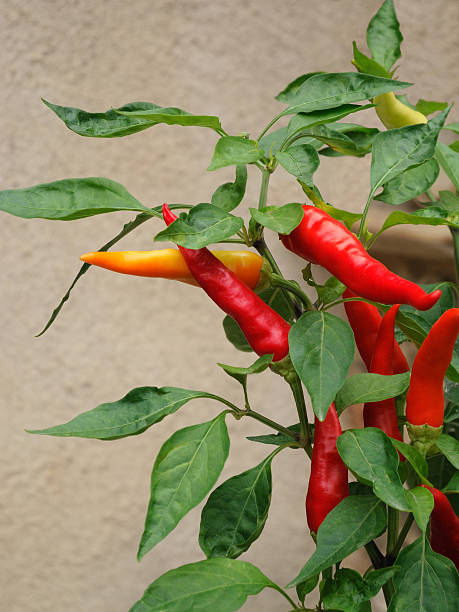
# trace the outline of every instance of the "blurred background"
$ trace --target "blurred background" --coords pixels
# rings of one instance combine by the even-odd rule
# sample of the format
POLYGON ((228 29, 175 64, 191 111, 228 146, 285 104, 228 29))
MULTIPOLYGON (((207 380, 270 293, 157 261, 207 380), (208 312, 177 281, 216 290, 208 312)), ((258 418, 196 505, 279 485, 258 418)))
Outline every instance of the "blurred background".
MULTIPOLYGON (((204 557, 197 544, 201 505, 186 516, 175 530, 137 564, 136 553, 148 503, 150 471, 161 444, 177 429, 213 418, 222 408, 210 401, 196 400, 139 436, 111 442, 31 436, 23 431, 63 423, 103 402, 118 400, 136 386, 178 386, 215 392, 241 404, 240 386, 216 366, 216 362, 247 365, 254 357, 238 352, 225 341, 220 310, 199 289, 163 280, 129 277, 94 268, 81 280, 56 322, 44 336, 35 339, 80 267, 79 254, 97 249, 117 233, 134 214, 117 213, 71 222, 24 220, 2 213, 1 299, 3 324, 0 357, 1 402, 0 533, 0 589, 3 609, 12 612, 126 612, 151 581, 169 569, 204 557)), ((352 39, 365 51, 365 27, 382 2, 378 0, 292 0, 276 1, 146 0, 92 2, 88 0, 13 0, 3 3, 0 20, 1 36, 0 189, 20 188, 70 177, 103 176, 120 182, 143 204, 207 202, 218 185, 233 178, 233 167, 206 173, 217 135, 206 129, 160 126, 120 139, 85 139, 69 131, 39 99, 99 112, 137 100, 181 108, 196 114, 218 114, 227 133, 256 135, 282 107, 273 98, 289 82, 306 71, 351 71, 352 39)), ((410 100, 458 101, 457 1, 400 0, 395 4, 404 37, 398 78, 415 83, 407 92, 410 100)), ((242 558, 253 563, 282 586, 295 576, 313 549, 303 511, 308 469, 303 452, 287 450, 273 460, 273 503, 263 535, 242 558)), ((409 229, 392 228, 376 245, 373 254, 410 279, 429 282, 451 278, 454 272, 449 232, 444 228, 409 229)), ((323 158, 315 179, 326 199, 339 207, 360 212, 368 195, 370 158, 323 158)), ((278 377, 265 373, 252 377, 249 390, 253 407, 287 425, 297 419, 288 386, 278 377)), ((245 436, 267 432, 263 425, 229 419, 231 453, 219 482, 256 464, 266 456, 268 448, 246 440, 245 436)), ((267 204, 305 201, 298 184, 280 168, 272 178, 267 204)), ((154 219, 120 242, 119 249, 149 249, 162 223, 154 219)), ((281 248, 275 235, 267 231, 267 239, 287 278, 298 278, 303 262, 281 248)), ((247 601, 244 610, 285 611, 285 602, 271 591, 247 601)), ((245 207, 256 205, 261 173, 250 167, 245 207)), ((369 227, 379 225, 390 207, 374 203, 369 227)), ((355 119, 371 127, 382 127, 372 108, 355 119)), ((360 408, 348 409, 345 424, 360 425, 360 408)), ((353 556, 346 565, 362 570, 370 564, 365 557, 353 556)), ((442 172, 434 190, 452 188, 442 172)), ((459 121, 457 107, 452 110, 448 121, 459 121)))

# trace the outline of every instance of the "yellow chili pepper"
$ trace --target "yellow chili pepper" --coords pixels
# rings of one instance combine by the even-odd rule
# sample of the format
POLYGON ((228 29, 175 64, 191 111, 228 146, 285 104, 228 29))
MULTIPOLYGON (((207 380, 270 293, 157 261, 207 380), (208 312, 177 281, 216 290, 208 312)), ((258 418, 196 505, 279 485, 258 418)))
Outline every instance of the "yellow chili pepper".
MULTIPOLYGON (((178 249, 165 249, 163 250, 141 251, 101 252, 91 252, 83 255, 79 258, 87 263, 108 269, 120 273, 148 277, 154 277, 175 280, 198 286, 188 267, 187 263, 178 249)), ((249 251, 211 251, 214 255, 228 267, 236 276, 250 287, 255 288, 260 280, 260 275, 263 264, 263 258, 256 253, 249 251)))
POLYGON ((427 118, 421 113, 404 104, 396 98, 393 91, 374 97, 375 110, 378 116, 387 129, 391 129, 418 124, 427 123, 427 118))

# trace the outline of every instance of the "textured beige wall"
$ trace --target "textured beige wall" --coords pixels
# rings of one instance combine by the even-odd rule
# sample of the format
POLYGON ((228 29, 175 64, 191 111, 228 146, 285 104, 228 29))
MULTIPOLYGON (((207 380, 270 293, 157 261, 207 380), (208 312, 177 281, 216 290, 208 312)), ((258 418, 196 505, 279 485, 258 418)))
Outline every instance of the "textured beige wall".
MULTIPOLYGON (((125 277, 94 269, 83 278, 55 325, 41 339, 34 338, 79 267, 78 255, 101 246, 133 215, 121 213, 68 223, 28 220, 2 215, 2 252, 1 435, 0 608, 9 612, 125 612, 154 578, 175 565, 203 558, 197 544, 200 507, 191 512, 173 533, 137 564, 135 555, 148 501, 150 468, 161 443, 177 428, 212 418, 220 408, 207 401, 194 401, 141 436, 109 443, 30 436, 23 430, 61 423, 102 402, 118 399, 137 385, 170 385, 212 390, 240 402, 239 388, 214 363, 248 364, 252 358, 224 343, 220 312, 199 290, 162 281, 125 277)), ((127 138, 108 140, 84 139, 70 132, 40 103, 40 96, 57 103, 97 111, 140 99, 220 116, 226 131, 257 133, 280 108, 273 96, 294 77, 312 70, 348 71, 352 38, 363 44, 366 25, 380 4, 379 0, 267 1, 156 0, 112 1, 13 0, 2 3, 0 189, 17 188, 68 177, 105 176, 121 182, 144 204, 208 201, 213 189, 232 176, 232 169, 205 173, 216 139, 211 131, 160 126, 127 138)), ((451 0, 398 0, 397 7, 405 39, 399 77, 417 83, 409 93, 414 98, 458 100, 457 81, 459 4, 451 0)), ((304 520, 305 458, 301 452, 286 451, 275 459, 273 502, 264 534, 242 558, 253 562, 282 585, 301 568, 311 547, 304 520)), ((335 205, 359 210, 367 196, 369 159, 343 160, 324 159, 317 176, 321 190, 335 205)), ((287 388, 280 378, 265 373, 251 380, 252 405, 287 424, 296 419, 287 388)), ((263 431, 263 426, 229 420, 232 442, 230 457, 221 480, 258 463, 266 454, 266 448, 246 441, 243 436, 263 431)), ((273 178, 269 201, 276 204, 301 198, 296 184, 280 171, 273 178)), ((148 249, 161 224, 154 220, 120 243, 121 248, 148 249)), ((287 610, 281 598, 271 592, 249 600, 243 610, 287 610)), ((270 237, 273 248, 288 276, 296 273, 299 264, 270 237)), ((256 169, 250 168, 247 204, 254 205, 260 180, 256 169)), ((371 111, 362 116, 370 126, 378 123, 371 111)), ((447 233, 439 229, 438 241, 447 241, 447 233)), ((365 567, 368 561, 355 559, 355 567, 365 567)))

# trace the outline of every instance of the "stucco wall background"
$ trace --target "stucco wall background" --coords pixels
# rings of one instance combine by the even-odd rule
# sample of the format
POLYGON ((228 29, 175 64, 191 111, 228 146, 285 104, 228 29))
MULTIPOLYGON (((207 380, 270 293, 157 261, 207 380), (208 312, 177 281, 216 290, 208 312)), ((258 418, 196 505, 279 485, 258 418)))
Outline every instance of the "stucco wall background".
MULTIPOLYGON (((1 283, 2 325, 1 361, 0 576, 1 609, 11 612, 123 612, 138 599, 148 584, 168 569, 203 558, 197 542, 201 506, 189 513, 175 531, 137 564, 135 556, 148 502, 150 470, 161 444, 176 429, 210 419, 221 409, 209 401, 194 401, 142 435, 108 443, 27 435, 23 430, 59 424, 103 402, 114 401, 136 386, 165 385, 211 390, 240 403, 240 388, 215 365, 217 361, 238 365, 249 364, 253 356, 239 353, 224 341, 220 312, 200 290, 165 281, 134 278, 93 269, 82 279, 53 327, 42 338, 34 339, 78 270, 80 253, 96 249, 117 233, 132 214, 118 213, 72 222, 28 221, 3 214, 1 283)), ((210 130, 161 126, 121 139, 86 139, 73 134, 40 102, 40 96, 58 104, 99 111, 139 99, 220 117, 228 133, 246 131, 254 135, 282 108, 272 97, 297 75, 314 70, 349 71, 353 38, 364 48, 366 25, 380 4, 380 0, 268 1, 105 1, 15 0, 1 3, 1 38, 0 189, 17 188, 69 177, 104 176, 120 182, 144 204, 207 202, 215 188, 233 176, 232 168, 205 173, 216 139, 210 130)), ((410 99, 458 100, 457 78, 459 5, 452 0, 399 0, 396 4, 405 39, 398 77, 416 83, 408 92, 410 99)), ((269 518, 262 537, 242 558, 256 563, 271 579, 285 585, 304 563, 312 547, 304 520, 305 460, 300 451, 284 451, 273 463, 273 499, 269 518)), ((341 207, 360 211, 367 197, 370 157, 362 159, 323 159, 316 179, 327 199, 341 207)), ((249 381, 253 406, 287 424, 296 420, 286 384, 266 372, 249 381)), ((219 482, 260 462, 268 450, 243 438, 265 430, 252 422, 230 420, 231 454, 219 482)), ((268 203, 296 201, 303 196, 295 183, 280 169, 272 178, 268 203)), ((120 243, 120 249, 149 249, 161 223, 152 220, 120 243)), ((284 601, 273 592, 249 599, 243 610, 285 610, 284 601)), ((296 257, 282 250, 271 234, 269 241, 287 277, 299 274, 296 257)), ((255 205, 260 177, 255 168, 250 168, 246 204, 255 205)), ((449 243, 446 229, 423 232, 432 248, 449 243)), ((358 119, 370 126, 379 124, 372 111, 366 111, 358 119)), ((366 568, 366 558, 353 558, 354 567, 366 568)), ((449 188, 449 180, 442 174, 440 186, 449 188)), ((450 120, 459 120, 455 108, 450 120)), ((359 419, 357 410, 347 418, 359 419)))

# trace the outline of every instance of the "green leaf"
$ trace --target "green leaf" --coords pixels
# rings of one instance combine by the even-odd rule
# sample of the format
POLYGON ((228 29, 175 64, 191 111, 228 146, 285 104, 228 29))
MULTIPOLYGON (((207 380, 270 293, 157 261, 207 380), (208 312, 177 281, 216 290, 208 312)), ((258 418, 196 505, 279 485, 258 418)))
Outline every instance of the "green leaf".
POLYGON ((282 145, 288 134, 288 130, 287 125, 264 135, 258 142, 259 148, 263 150, 266 157, 270 157, 279 151, 281 145, 282 145))
POLYGON ((154 240, 158 242, 166 241, 170 241, 182 246, 193 249, 197 249, 226 239, 234 235, 243 225, 243 219, 232 215, 217 207, 207 203, 202 203, 193 207, 190 211, 188 215, 182 215, 170 225, 156 235, 154 240))
POLYGON ((163 110, 161 107, 149 102, 136 102, 125 105, 117 109, 111 109, 105 112, 99 113, 91 113, 78 108, 66 107, 55 105, 43 99, 42 100, 65 124, 68 128, 79 135, 88 137, 107 138, 120 137, 132 134, 146 129, 157 123, 145 118, 134 116, 123 116, 116 111, 154 111, 163 110))
POLYGON ((202 512, 199 539, 200 546, 207 558, 218 557, 236 558, 249 549, 251 545, 260 535, 267 519, 271 500, 272 487, 271 464, 273 458, 278 451, 276 450, 258 465, 242 473, 227 480, 212 492, 202 512))
POLYGON ((459 153, 459 139, 448 145, 450 149, 457 153, 459 153))
POLYGON ((204 612, 232 612, 240 609, 246 601, 248 596, 257 594, 266 587, 277 588, 260 570, 250 563, 231 559, 215 558, 185 565, 169 571, 158 578, 149 586, 140 600, 131 608, 130 612, 185 612, 185 610, 204 612))
POLYGON ((184 428, 174 433, 162 446, 156 459, 151 476, 151 495, 144 528, 138 551, 139 560, 150 550, 173 530, 181 519, 204 498, 214 485, 222 470, 229 452, 229 440, 227 428, 225 423, 226 411, 206 423, 184 428))
POLYGON ((237 367, 220 363, 217 363, 228 375, 234 378, 239 382, 244 385, 246 385, 247 375, 260 373, 266 370, 269 366, 272 361, 273 354, 269 355, 264 355, 257 359, 251 366, 245 367, 237 367))
POLYGON ((269 206, 260 210, 253 208, 249 208, 252 218, 261 225, 268 228, 277 233, 282 234, 288 234, 299 225, 303 218, 304 212, 301 203, 290 203, 282 206, 269 206))
POLYGON ((367 29, 367 44, 372 54, 373 59, 383 66, 386 70, 390 70, 394 63, 401 57, 400 44, 403 39, 400 29, 400 25, 395 12, 393 0, 385 0, 385 1, 370 22, 367 29))
POLYGON ((435 145, 440 131, 451 107, 447 109, 436 116, 426 124, 411 125, 396 129, 380 132, 373 141, 370 180, 372 192, 409 168, 419 164, 431 158, 435 151, 435 145))
POLYGON ((296 591, 300 602, 304 605, 305 598, 307 594, 313 591, 317 584, 321 575, 317 574, 302 582, 296 586, 296 591))
POLYGON ((457 134, 459 134, 459 123, 451 123, 443 127, 443 129, 446 129, 453 132, 457 134))
POLYGON ((353 359, 354 351, 354 338, 353 333, 348 323, 331 314, 323 312, 305 312, 292 327, 289 334, 290 356, 294 367, 300 378, 305 385, 311 398, 313 409, 319 420, 324 420, 329 407, 344 382, 353 359))
POLYGON ((315 75, 302 84, 290 98, 288 108, 283 111, 282 116, 302 112, 310 112, 339 106, 346 104, 368 100, 383 93, 409 87, 410 83, 353 72, 346 72, 342 73, 326 73, 315 75))
POLYGON ((341 501, 326 517, 320 526, 317 533, 317 546, 315 551, 297 576, 288 586, 294 586, 308 579, 321 571, 342 560, 381 534, 386 527, 386 512, 384 504, 374 496, 357 495, 348 497, 341 501))
POLYGON ((345 104, 334 108, 320 110, 309 113, 299 113, 293 116, 288 125, 288 135, 292 136, 301 132, 313 126, 324 124, 333 123, 353 113, 367 109, 373 106, 372 104, 361 105, 345 104))
POLYGON ((428 475, 428 464, 421 452, 415 447, 393 438, 389 438, 394 446, 407 460, 411 465, 423 482, 427 483, 426 479, 428 475))
POLYGON ((289 103, 291 98, 293 98, 296 94, 301 85, 307 80, 312 77, 324 73, 321 71, 313 72, 301 75, 288 84, 275 98, 278 101, 284 103, 289 103))
POLYGON ((147 212, 152 212, 135 199, 121 184, 105 178, 97 177, 66 179, 22 189, 15 189, 0 191, 0 209, 6 212, 22 218, 39 218, 53 220, 74 220, 92 216, 99 214, 124 210, 147 212))
POLYGON ((362 214, 358 213, 355 213, 337 208, 328 204, 319 207, 324 210, 331 216, 336 219, 342 222, 350 229, 355 222, 361 219, 362 214))
POLYGON ((381 400, 395 397, 403 393, 408 389, 410 378, 410 372, 393 375, 383 375, 371 373, 357 374, 351 376, 347 379, 337 395, 335 400, 336 408, 339 414, 347 407, 356 404, 368 402, 376 402, 381 400))
POLYGON ((439 171, 439 166, 436 158, 432 158, 416 166, 412 167, 406 170, 393 179, 384 184, 383 191, 373 199, 394 205, 399 205, 417 196, 422 194, 431 187, 438 177, 439 171))
POLYGON ((379 429, 370 427, 369 428, 348 430, 337 439, 337 449, 344 462, 350 470, 366 483, 371 483, 375 494, 388 505, 399 510, 406 511, 410 510, 405 497, 405 491, 402 486, 398 472, 399 457, 391 442, 390 438, 379 429))
POLYGON ((217 131, 222 129, 219 118, 215 116, 199 115, 194 115, 178 108, 172 107, 157 107, 156 109, 116 110, 115 112, 120 115, 137 119, 149 121, 152 125, 156 125, 162 123, 169 125, 192 126, 210 128, 217 131))
MULTIPOLYGON (((277 288, 266 288, 257 293, 261 298, 266 303, 283 317, 287 322, 292 322, 292 312, 289 303, 281 289, 277 288)), ((230 343, 238 349, 244 352, 252 352, 252 348, 248 343, 241 329, 234 319, 227 315, 223 321, 223 326, 226 336, 230 343)))
POLYGON ((459 443, 456 439, 451 436, 445 434, 441 434, 436 440, 436 446, 440 451, 456 469, 459 469, 459 443))
POLYGON ((423 487, 416 487, 406 492, 406 498, 418 526, 421 531, 425 533, 434 504, 434 499, 432 493, 427 489, 423 487))
POLYGON ((391 79, 391 74, 380 64, 373 59, 370 58, 361 52, 358 48, 355 41, 353 41, 353 56, 354 58, 352 62, 359 72, 381 77, 391 79))
POLYGON ((398 568, 394 566, 372 571, 364 578, 355 570, 346 568, 336 571, 333 579, 327 578, 321 589, 321 598, 323 603, 327 609, 339 610, 346 612, 354 612, 359 609, 362 604, 375 596, 383 585, 395 574, 398 568))
POLYGON ((459 216, 456 215, 452 216, 443 208, 434 206, 430 206, 427 208, 421 209, 413 213, 409 213, 402 211, 394 211, 387 217, 379 232, 381 233, 392 227, 403 224, 418 225, 430 225, 432 226, 445 225, 453 227, 459 227, 459 216))
POLYGON ((214 398, 214 396, 205 392, 171 387, 140 387, 132 390, 118 401, 100 404, 95 408, 79 415, 67 423, 44 429, 36 430, 26 430, 30 433, 63 437, 72 437, 93 438, 105 440, 112 440, 141 433, 168 415, 172 414, 189 401, 198 398, 214 398))
MULTIPOLYGON (((248 436, 247 438, 248 440, 264 444, 272 445, 281 446, 285 445, 293 441, 291 437, 283 433, 278 433, 276 434, 270 434, 254 436, 248 436)), ((288 427, 291 431, 299 435, 300 433, 300 424, 298 423, 288 427)), ((314 425, 309 426, 313 429, 314 425)))
POLYGON ((429 544, 422 534, 417 540, 401 551, 397 558, 396 563, 400 567, 400 571, 394 576, 393 581, 395 592, 389 605, 388 612, 405 612, 409 611, 424 612, 431 612, 436 609, 445 612, 456 612, 459 598, 459 583, 454 565, 450 560, 432 551, 429 544))
POLYGON ((439 192, 439 200, 441 205, 443 209, 447 210, 450 214, 459 214, 459 196, 458 196, 450 191, 444 190, 439 192))
POLYGON ((246 138, 235 136, 224 136, 218 140, 214 152, 211 162, 208 168, 209 171, 215 170, 227 166, 235 164, 247 164, 255 162, 263 157, 263 151, 258 148, 258 144, 254 141, 246 138))
POLYGON ((420 112, 426 116, 438 111, 441 111, 447 108, 448 104, 447 102, 428 101, 421 98, 418 101, 415 108, 418 112, 420 112))
POLYGON ((346 289, 345 285, 334 276, 330 276, 327 280, 324 285, 317 285, 316 288, 318 296, 322 304, 326 305, 334 301, 340 297, 346 289))
POLYGON ((457 190, 459 190, 459 154, 446 145, 441 142, 438 142, 436 148, 435 154, 441 166, 457 190))
POLYGON ((444 493, 453 493, 458 494, 459 492, 459 471, 456 471, 454 474, 442 490, 443 490, 444 493))
POLYGON ((228 182, 218 187, 216 191, 213 194, 211 200, 211 204, 227 212, 231 211, 240 204, 245 194, 247 179, 247 170, 245 165, 236 165, 236 177, 235 182, 228 182))
POLYGON ((351 138, 341 131, 333 129, 335 126, 331 127, 324 125, 320 125, 309 128, 306 134, 315 138, 341 153, 345 154, 358 156, 360 154, 357 147, 351 138))
POLYGON ((277 160, 285 170, 306 184, 312 185, 313 181, 312 176, 319 166, 320 163, 318 153, 312 146, 305 144, 297 144, 288 148, 286 151, 278 152, 275 156, 277 160))

